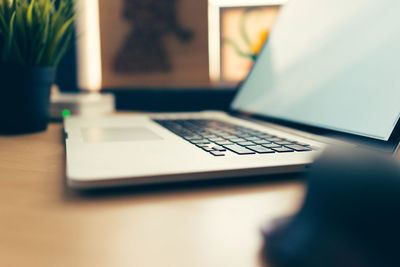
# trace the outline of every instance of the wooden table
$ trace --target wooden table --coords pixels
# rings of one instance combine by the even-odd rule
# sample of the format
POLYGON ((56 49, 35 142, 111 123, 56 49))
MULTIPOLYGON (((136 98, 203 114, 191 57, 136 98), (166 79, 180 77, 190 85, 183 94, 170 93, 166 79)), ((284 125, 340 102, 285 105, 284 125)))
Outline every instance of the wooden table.
POLYGON ((304 194, 304 184, 295 180, 285 182, 279 179, 273 182, 265 180, 257 180, 249 182, 237 181, 168 186, 133 189, 115 190, 85 194, 75 192, 65 188, 65 163, 61 124, 51 124, 46 132, 38 134, 10 137, 0 137, 0 265, 5 267, 22 266, 58 267, 123 266, 151 267, 155 266, 188 267, 207 266, 251 267, 261 265, 258 256, 262 241, 259 229, 264 220, 291 214, 298 209, 304 194))

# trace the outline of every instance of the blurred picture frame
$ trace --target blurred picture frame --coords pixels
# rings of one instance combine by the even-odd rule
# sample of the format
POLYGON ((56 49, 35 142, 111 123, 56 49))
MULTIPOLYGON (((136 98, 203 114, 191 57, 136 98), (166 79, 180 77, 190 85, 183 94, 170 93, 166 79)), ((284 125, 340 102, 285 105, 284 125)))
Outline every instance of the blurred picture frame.
POLYGON ((89 90, 110 89, 187 89, 210 88, 210 83, 208 72, 208 38, 207 15, 207 0, 202 1, 194 0, 173 0, 169 1, 149 0, 78 0, 77 8, 79 16, 77 24, 78 46, 78 80, 80 88, 89 90))
POLYGON ((220 87, 234 87, 245 78, 262 46, 268 35, 270 30, 274 23, 280 9, 288 0, 209 0, 208 13, 209 35, 209 74, 211 83, 215 86, 220 87))
MULTIPOLYGON (((193 26, 199 27, 194 33, 196 41, 192 41, 185 49, 184 53, 179 52, 180 72, 156 73, 150 73, 137 75, 123 74, 115 74, 112 70, 112 62, 116 52, 116 48, 119 44, 116 39, 122 40, 124 33, 118 33, 114 28, 123 27, 126 33, 128 26, 122 21, 115 27, 110 29, 104 29, 103 24, 112 24, 116 19, 120 19, 124 1, 128 2, 131 0, 119 0, 115 1, 103 0, 77 0, 77 7, 78 17, 76 22, 77 34, 77 65, 78 87, 84 90, 96 91, 102 89, 136 89, 157 88, 192 89, 233 88, 243 79, 251 65, 251 60, 247 59, 237 60, 237 56, 230 56, 234 53, 231 46, 224 39, 226 34, 239 28, 238 15, 246 10, 250 15, 246 23, 251 24, 253 19, 259 19, 265 10, 267 19, 271 25, 279 8, 288 1, 286 0, 180 0, 176 2, 191 8, 189 13, 183 11, 184 17, 180 20, 185 28, 196 30, 193 26), (199 17, 187 23, 187 19, 197 9, 199 17), (104 17, 104 9, 108 12, 114 12, 114 17, 104 17), (237 74, 231 69, 238 69, 236 63, 243 67, 237 74), (113 10, 106 8, 111 3, 116 3, 113 10), (201 3, 201 8, 192 5, 194 3, 201 3), (119 36, 108 36, 107 31, 119 36), (198 23, 199 19, 203 23, 198 23), (224 27, 227 23, 228 27, 224 27)), ((171 42, 180 43, 175 36, 169 36, 167 40, 176 39, 171 42)), ((251 39, 257 28, 248 33, 251 39)))

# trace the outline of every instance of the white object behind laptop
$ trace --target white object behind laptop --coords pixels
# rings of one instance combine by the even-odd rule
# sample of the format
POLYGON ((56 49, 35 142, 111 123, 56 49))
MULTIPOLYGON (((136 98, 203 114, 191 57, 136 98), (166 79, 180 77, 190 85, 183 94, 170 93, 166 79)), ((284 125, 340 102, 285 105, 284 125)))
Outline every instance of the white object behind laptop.
MULTIPOLYGON (((393 145, 394 140, 398 140, 398 120, 400 108, 396 103, 399 98, 399 80, 397 76, 400 44, 399 31, 395 26, 398 22, 397 15, 400 11, 400 2, 387 0, 380 1, 364 0, 346 1, 293 0, 284 8, 266 45, 232 105, 235 110, 308 125, 364 137, 385 144, 393 145), (379 26, 369 22, 374 19, 379 26)), ((247 155, 237 155, 232 152, 223 157, 214 157, 152 121, 151 118, 160 116, 122 115, 96 118, 74 117, 65 120, 67 156, 67 180, 70 187, 87 188, 128 184, 137 184, 208 178, 216 178, 299 171, 312 162, 320 151, 247 155)), ((171 118, 191 118, 218 119, 277 135, 289 139, 307 143, 320 149, 324 147, 325 138, 258 121, 247 121, 219 112, 204 112, 193 114, 174 114, 165 116, 171 118)))

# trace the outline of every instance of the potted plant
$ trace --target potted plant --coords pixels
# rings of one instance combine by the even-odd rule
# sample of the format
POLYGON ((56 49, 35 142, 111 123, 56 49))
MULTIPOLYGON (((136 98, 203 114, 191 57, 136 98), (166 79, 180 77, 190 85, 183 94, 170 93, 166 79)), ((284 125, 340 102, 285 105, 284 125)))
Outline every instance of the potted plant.
POLYGON ((47 0, 0 0, 0 134, 16 134, 42 131, 47 128, 50 93, 54 80, 56 67, 61 59, 72 43, 74 38, 74 23, 75 17, 73 0, 47 0))

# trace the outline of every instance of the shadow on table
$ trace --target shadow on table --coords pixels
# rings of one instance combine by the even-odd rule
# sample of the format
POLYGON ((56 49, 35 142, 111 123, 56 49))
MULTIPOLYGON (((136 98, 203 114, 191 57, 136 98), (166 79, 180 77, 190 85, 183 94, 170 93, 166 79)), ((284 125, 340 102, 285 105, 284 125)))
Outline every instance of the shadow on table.
POLYGON ((247 177, 193 181, 176 182, 148 185, 122 186, 112 188, 108 188, 85 190, 75 190, 67 187, 66 183, 64 183, 64 191, 67 200, 72 201, 92 200, 110 198, 115 198, 131 196, 137 197, 141 196, 162 195, 172 195, 192 193, 197 193, 214 191, 242 189, 268 185, 272 186, 297 181, 303 181, 303 173, 295 173, 291 174, 268 175, 247 177))

